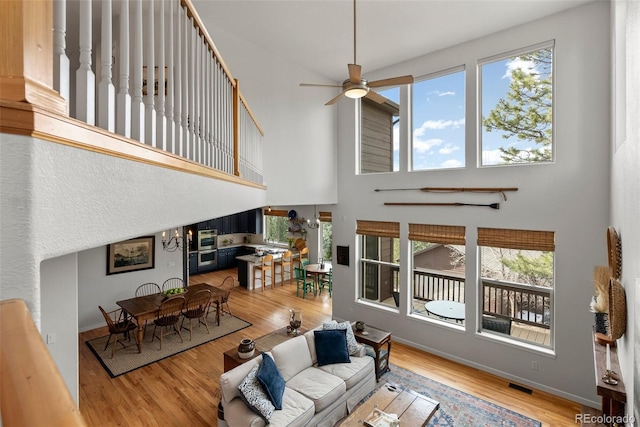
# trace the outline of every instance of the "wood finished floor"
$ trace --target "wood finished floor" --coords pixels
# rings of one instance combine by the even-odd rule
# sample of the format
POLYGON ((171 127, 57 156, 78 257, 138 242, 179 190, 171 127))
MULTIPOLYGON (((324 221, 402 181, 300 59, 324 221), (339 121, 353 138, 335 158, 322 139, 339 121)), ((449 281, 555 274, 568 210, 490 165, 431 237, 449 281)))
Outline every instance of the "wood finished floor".
MULTIPOLYGON (((243 288, 236 288, 229 299, 233 314, 252 323, 251 327, 188 351, 112 379, 102 367, 84 341, 107 334, 106 326, 79 334, 79 404, 81 413, 89 426, 217 426, 218 379, 223 370, 223 352, 236 346, 242 337, 256 338, 273 330, 288 325, 288 308, 303 308, 303 326, 311 327, 331 318, 331 300, 326 291, 320 296, 297 297, 295 284, 286 284, 272 289, 249 291, 243 288)), ((575 414, 583 411, 579 404, 535 390, 531 396, 508 387, 509 381, 410 347, 394 341, 390 359, 391 363, 541 421, 543 426, 575 426, 575 414)), ((234 269, 191 277, 191 283, 206 282, 218 285, 229 274, 238 277, 234 269)))

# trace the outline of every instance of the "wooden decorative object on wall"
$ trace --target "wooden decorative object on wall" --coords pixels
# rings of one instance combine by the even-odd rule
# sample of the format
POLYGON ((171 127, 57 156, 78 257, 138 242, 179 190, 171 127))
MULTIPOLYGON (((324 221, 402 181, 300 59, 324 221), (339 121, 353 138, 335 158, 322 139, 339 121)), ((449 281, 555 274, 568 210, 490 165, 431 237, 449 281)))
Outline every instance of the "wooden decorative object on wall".
POLYGON ((622 248, 621 241, 614 227, 608 227, 607 232, 608 259, 612 277, 618 280, 621 276, 622 270, 622 248))
POLYGON ((625 291, 618 279, 612 278, 611 277, 609 287, 609 338, 614 341, 621 337, 626 332, 627 312, 625 291))

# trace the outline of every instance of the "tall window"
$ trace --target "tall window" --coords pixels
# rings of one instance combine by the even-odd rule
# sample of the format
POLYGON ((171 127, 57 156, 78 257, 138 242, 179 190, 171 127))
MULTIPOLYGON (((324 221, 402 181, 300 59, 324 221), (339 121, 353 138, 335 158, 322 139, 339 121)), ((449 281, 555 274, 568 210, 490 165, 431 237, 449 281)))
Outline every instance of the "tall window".
POLYGON ((396 307, 394 296, 394 292, 399 292, 399 224, 394 222, 368 221, 358 220, 356 232, 360 237, 360 290, 359 295, 360 299, 383 304, 392 307, 396 307))
POLYGON ((546 45, 535 49, 500 57, 491 58, 481 62, 479 69, 481 80, 482 129, 481 136, 481 166, 549 162, 553 161, 553 116, 552 111, 553 89, 553 45, 546 45))
POLYGON ((554 264, 555 238, 554 232, 505 229, 478 228, 478 244, 480 248, 481 266, 480 294, 483 298, 483 308, 482 331, 509 335, 513 338, 549 348, 552 344, 553 324, 554 264))
POLYGON ((332 212, 322 212, 322 210, 319 214, 319 218, 321 222, 321 239, 322 245, 321 250, 322 258, 325 260, 332 260, 332 212))
POLYGON ((461 322, 450 318, 439 317, 428 312, 425 304, 430 301, 439 300, 451 301, 461 303, 465 303, 465 227, 461 226, 429 225, 425 224, 409 224, 409 239, 412 244, 413 253, 412 260, 413 264, 412 273, 412 297, 411 314, 455 322, 461 322))
POLYGON ((265 218, 265 240, 281 243, 288 243, 288 235, 289 223, 288 212, 285 210, 278 210, 272 209, 270 210, 265 210, 264 214, 265 218))
POLYGON ((448 168, 460 168, 465 166, 465 74, 464 69, 457 69, 413 83, 412 88, 413 92, 412 103, 413 134, 411 143, 412 161, 412 170, 426 170, 448 168))
POLYGON ((360 173, 364 174, 371 173, 399 171, 399 149, 398 145, 399 119, 399 87, 394 87, 377 93, 386 98, 385 102, 379 103, 366 97, 361 99, 361 123, 360 154, 360 173))

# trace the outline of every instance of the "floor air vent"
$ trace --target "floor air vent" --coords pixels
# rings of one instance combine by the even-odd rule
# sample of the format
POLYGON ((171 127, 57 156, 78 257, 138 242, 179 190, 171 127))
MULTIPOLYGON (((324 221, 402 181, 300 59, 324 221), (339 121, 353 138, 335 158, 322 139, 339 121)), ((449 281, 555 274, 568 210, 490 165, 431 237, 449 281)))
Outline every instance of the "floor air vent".
POLYGON ((509 383, 509 387, 520 391, 528 394, 532 394, 532 390, 523 386, 512 383, 509 383))

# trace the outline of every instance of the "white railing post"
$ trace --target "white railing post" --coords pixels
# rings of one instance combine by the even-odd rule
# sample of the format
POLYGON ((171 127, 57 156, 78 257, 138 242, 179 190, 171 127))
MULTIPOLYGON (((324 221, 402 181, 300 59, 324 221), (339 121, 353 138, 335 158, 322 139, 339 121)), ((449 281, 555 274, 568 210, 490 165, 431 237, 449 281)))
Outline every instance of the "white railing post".
POLYGON ((164 22, 165 0, 158 1, 158 13, 157 26, 154 32, 154 45, 156 50, 155 63, 155 67, 158 71, 157 95, 155 97, 156 123, 156 142, 155 146, 166 151, 166 127, 165 104, 165 39, 164 22))
POLYGON ((131 53, 132 63, 132 72, 131 93, 132 97, 131 134, 132 138, 141 142, 145 143, 145 107, 142 96, 143 64, 142 58, 143 52, 143 27, 142 0, 133 0, 133 6, 132 26, 133 36, 133 48, 131 53))
POLYGON ((79 7, 79 47, 80 55, 79 62, 79 67, 76 72, 76 112, 75 117, 91 125, 95 125, 95 75, 91 68, 92 64, 91 54, 92 48, 92 1, 81 1, 79 7))
POLYGON ((181 156, 185 157, 183 146, 183 130, 181 109, 182 103, 182 53, 183 33, 182 28, 183 22, 182 17, 183 9, 177 1, 173 3, 175 8, 174 20, 175 36, 176 41, 174 45, 175 50, 174 55, 175 60, 174 109, 175 132, 174 141, 174 153, 181 156))
POLYGON ((165 144, 167 152, 176 153, 174 139, 175 125, 173 113, 175 77, 174 72, 174 35, 174 5, 178 1, 168 2, 168 15, 165 20, 167 24, 165 42, 165 59, 168 69, 168 73, 166 77, 168 82, 167 86, 166 107, 166 127, 165 144))
POLYGON ((192 23, 187 16, 185 10, 181 8, 182 34, 182 53, 181 64, 182 76, 181 83, 182 87, 181 91, 182 101, 182 131, 183 129, 182 143, 183 157, 189 159, 193 159, 193 153, 191 147, 191 139, 190 129, 191 125, 189 115, 190 86, 191 78, 189 63, 189 58, 190 26, 192 23))
POLYGON ((154 0, 146 0, 147 8, 144 23, 144 65, 146 72, 146 95, 143 94, 145 107, 145 143, 156 148, 156 114, 154 106, 155 90, 154 33, 154 17, 155 13, 154 6, 154 0))
POLYGON ((115 132, 115 89, 112 79, 112 0, 102 0, 101 17, 101 54, 100 81, 98 85, 98 126, 110 132, 115 132))
POLYGON ((129 26, 129 0, 120 0, 119 39, 118 43, 119 49, 118 62, 119 60, 119 89, 116 100, 116 132, 128 138, 131 138, 131 114, 132 104, 131 97, 129 93, 129 57, 130 53, 129 46, 130 41, 129 26))
POLYGON ((65 100, 69 103, 70 83, 70 62, 66 52, 66 0, 58 0, 53 3, 53 14, 54 18, 53 35, 54 62, 53 79, 53 88, 58 91, 65 100))

